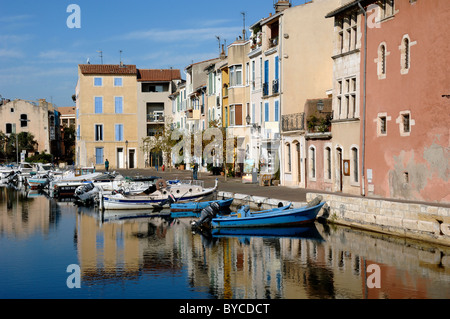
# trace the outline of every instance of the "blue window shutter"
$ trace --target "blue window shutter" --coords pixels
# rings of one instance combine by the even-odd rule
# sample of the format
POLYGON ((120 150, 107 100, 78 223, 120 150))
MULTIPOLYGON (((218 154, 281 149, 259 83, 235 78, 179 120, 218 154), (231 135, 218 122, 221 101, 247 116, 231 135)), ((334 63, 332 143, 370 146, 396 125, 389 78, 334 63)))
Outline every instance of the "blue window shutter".
POLYGON ((269 121, 269 104, 267 101, 265 104, 265 121, 269 121))
POLYGON ((268 83, 269 81, 269 61, 267 60, 265 60, 264 65, 264 83, 268 83))
POLYGON ((102 79, 101 77, 98 77, 94 78, 94 86, 102 86, 102 79))
POLYGON ((116 124, 115 127, 115 140, 118 141, 123 141, 123 124, 116 124))
POLYGON ((279 58, 277 55, 275 58, 275 79, 278 80, 279 78, 279 58))
POLYGON ((122 78, 114 78, 114 86, 120 86, 121 88, 122 84, 122 78))
POLYGON ((279 121, 279 101, 275 101, 275 118, 274 116, 275 121, 279 121))
POLYGON ((122 112, 123 114, 123 97, 115 97, 115 113, 121 114, 122 112))
POLYGON ((103 111, 103 98, 101 97, 95 97, 95 113, 97 114, 101 114, 103 111))
POLYGON ((96 164, 103 164, 103 148, 97 148, 95 149, 96 159, 96 164))

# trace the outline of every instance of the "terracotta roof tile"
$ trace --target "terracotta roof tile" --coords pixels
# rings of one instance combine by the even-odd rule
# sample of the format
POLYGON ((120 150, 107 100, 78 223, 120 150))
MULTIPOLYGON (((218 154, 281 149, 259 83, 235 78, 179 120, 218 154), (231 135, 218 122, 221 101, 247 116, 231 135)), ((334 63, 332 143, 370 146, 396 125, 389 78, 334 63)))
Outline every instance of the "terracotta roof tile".
POLYGON ((58 107, 57 109, 61 114, 62 115, 71 115, 76 113, 76 108, 72 106, 68 106, 70 107, 58 107))
POLYGON ((137 71, 138 77, 138 81, 142 81, 140 82, 147 81, 153 82, 160 81, 171 81, 177 79, 181 79, 181 73, 179 69, 138 69, 137 71))
POLYGON ((119 66, 121 65, 95 64, 80 64, 79 66, 82 74, 137 74, 137 72, 136 65, 127 65, 119 66))

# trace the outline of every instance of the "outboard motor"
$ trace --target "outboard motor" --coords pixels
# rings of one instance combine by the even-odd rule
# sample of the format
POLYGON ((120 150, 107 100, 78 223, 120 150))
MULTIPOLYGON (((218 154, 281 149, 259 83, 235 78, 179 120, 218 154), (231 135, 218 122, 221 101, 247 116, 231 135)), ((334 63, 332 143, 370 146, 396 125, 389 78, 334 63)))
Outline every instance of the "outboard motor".
POLYGON ((220 206, 217 202, 213 202, 208 206, 201 211, 200 219, 196 222, 192 222, 192 228, 201 228, 205 225, 209 225, 211 221, 217 214, 220 210, 220 206))
POLYGON ((167 204, 169 204, 170 207, 170 204, 177 202, 176 201, 175 197, 171 194, 169 194, 168 198, 165 199, 157 206, 162 207, 167 204))

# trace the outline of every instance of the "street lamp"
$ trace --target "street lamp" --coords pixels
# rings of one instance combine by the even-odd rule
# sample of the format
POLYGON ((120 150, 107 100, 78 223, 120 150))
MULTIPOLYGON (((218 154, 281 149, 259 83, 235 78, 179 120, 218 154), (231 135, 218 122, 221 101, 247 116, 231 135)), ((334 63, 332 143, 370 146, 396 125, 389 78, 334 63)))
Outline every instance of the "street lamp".
POLYGON ((126 169, 128 169, 128 140, 125 141, 126 149, 125 159, 126 161, 126 169))
POLYGON ((320 99, 317 103, 317 110, 320 112, 322 112, 324 108, 324 103, 322 99, 320 99))

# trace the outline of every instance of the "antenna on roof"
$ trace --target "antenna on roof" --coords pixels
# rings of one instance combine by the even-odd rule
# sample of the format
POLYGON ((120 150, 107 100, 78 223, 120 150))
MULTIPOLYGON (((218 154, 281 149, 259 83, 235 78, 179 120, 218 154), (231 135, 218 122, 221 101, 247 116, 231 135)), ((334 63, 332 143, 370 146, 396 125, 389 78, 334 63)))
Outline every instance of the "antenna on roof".
POLYGON ((119 49, 120 57, 120 66, 123 66, 122 59, 121 60, 122 52, 124 51, 120 50, 119 49))
POLYGON ((246 40, 246 36, 245 23, 245 17, 246 13, 245 12, 241 12, 241 13, 243 16, 243 38, 244 42, 246 40))
POLYGON ((96 52, 100 53, 100 55, 99 55, 101 59, 101 64, 103 64, 103 54, 101 53, 103 53, 101 50, 96 52))

